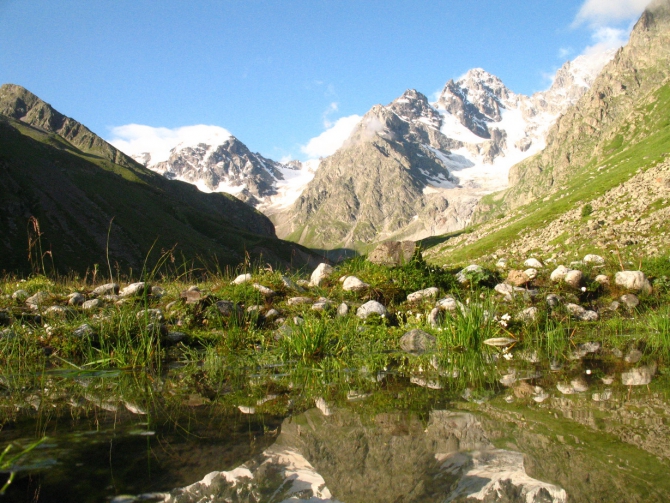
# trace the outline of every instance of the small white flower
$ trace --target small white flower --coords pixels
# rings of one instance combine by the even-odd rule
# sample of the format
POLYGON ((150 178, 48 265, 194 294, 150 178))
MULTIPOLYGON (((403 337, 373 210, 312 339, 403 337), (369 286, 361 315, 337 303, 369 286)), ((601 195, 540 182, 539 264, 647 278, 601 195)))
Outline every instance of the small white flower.
POLYGON ((506 360, 510 360, 514 358, 513 357, 512 353, 507 353, 503 354, 503 356, 506 360))
POLYGON ((581 287, 581 291, 584 292, 586 292, 586 287, 581 287))

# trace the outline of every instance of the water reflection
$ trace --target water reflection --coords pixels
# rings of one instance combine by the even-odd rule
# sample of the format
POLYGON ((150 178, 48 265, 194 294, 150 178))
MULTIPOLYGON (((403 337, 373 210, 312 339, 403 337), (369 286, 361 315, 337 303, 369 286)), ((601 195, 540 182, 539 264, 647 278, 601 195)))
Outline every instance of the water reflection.
POLYGON ((183 362, 154 375, 110 371, 52 370, 1 377, 2 444, 19 450, 45 434, 49 439, 8 468, 18 472, 4 499, 8 501, 137 501, 151 499, 174 502, 217 501, 339 501, 343 502, 498 501, 552 502, 573 501, 666 501, 670 490, 670 405, 667 392, 668 373, 651 361, 627 362, 578 348, 579 358, 565 358, 560 365, 532 356, 508 360, 500 354, 477 355, 473 365, 465 353, 396 361, 394 366, 385 357, 359 369, 288 364, 249 368, 209 362, 183 362))

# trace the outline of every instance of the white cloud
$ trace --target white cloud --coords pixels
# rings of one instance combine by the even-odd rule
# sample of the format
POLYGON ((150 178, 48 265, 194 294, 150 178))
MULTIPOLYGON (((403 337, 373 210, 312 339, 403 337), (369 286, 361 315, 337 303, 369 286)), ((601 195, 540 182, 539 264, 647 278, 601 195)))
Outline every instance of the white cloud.
POLYGON ((593 45, 586 47, 582 54, 588 56, 597 55, 622 46, 626 43, 629 37, 630 30, 602 26, 596 28, 592 35, 593 45))
POLYGON ((325 157, 331 155, 344 143, 351 133, 356 125, 360 122, 362 116, 356 115, 342 117, 333 123, 323 132, 319 135, 313 138, 305 145, 301 146, 301 151, 311 158, 325 157))
POLYGON ((175 128, 155 127, 137 124, 129 124, 111 128, 111 137, 108 141, 121 151, 131 156, 146 153, 151 154, 151 164, 168 160, 170 154, 170 150, 180 144, 189 145, 196 145, 200 143, 205 143, 211 145, 217 145, 223 143, 232 136, 230 132, 222 127, 210 125, 194 125, 175 128))
POLYGON ((573 49, 569 47, 561 47, 558 52, 558 56, 560 59, 564 59, 573 53, 573 49))
POLYGON ((580 9, 573 23, 573 27, 586 23, 599 26, 630 20, 638 17, 649 3, 649 0, 586 0, 580 9))

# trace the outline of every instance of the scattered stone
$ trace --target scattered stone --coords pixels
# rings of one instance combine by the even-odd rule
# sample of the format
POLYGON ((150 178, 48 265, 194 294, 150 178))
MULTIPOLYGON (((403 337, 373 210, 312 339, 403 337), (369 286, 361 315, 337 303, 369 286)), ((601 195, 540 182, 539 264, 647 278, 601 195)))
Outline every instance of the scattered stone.
POLYGON ((483 273, 483 268, 476 264, 471 264, 466 267, 457 273, 456 279, 460 284, 464 284, 469 282, 469 278, 470 274, 475 273, 483 273))
POLYGON ((370 300, 358 308, 356 315, 362 319, 366 319, 369 315, 374 314, 378 314, 381 316, 386 316, 387 312, 386 308, 380 303, 374 300, 370 300))
POLYGON ((500 383, 505 386, 508 387, 512 386, 515 382, 517 382, 516 372, 513 368, 509 373, 502 376, 499 380, 500 383))
POLYGON ((319 409, 324 416, 328 416, 332 415, 333 411, 331 407, 323 398, 320 397, 315 399, 315 406, 319 409))
POLYGON ((541 387, 539 386, 535 386, 534 388, 534 392, 533 399, 535 402, 540 403, 544 401, 548 398, 549 398, 549 394, 541 387))
POLYGON ((407 297, 407 301, 411 303, 412 302, 418 302, 428 298, 436 298, 440 290, 436 287, 430 287, 425 289, 411 293, 407 297))
POLYGON ((422 377, 416 376, 411 376, 409 381, 413 384, 430 389, 443 389, 444 387, 439 381, 433 380, 428 380, 422 377))
POLYGON ((250 305, 252 306, 248 306, 246 310, 247 313, 259 313, 259 314, 263 311, 264 307, 263 305, 250 305))
POLYGON ((510 270, 506 280, 506 283, 519 287, 526 284, 530 281, 530 277, 523 271, 517 270, 510 270))
POLYGON ((296 283, 297 285, 302 288, 308 288, 310 287, 310 283, 308 280, 302 279, 300 279, 296 281, 296 283))
POLYGON ((192 291, 201 292, 201 289, 196 285, 192 285, 186 290, 188 291, 192 291))
POLYGON ((431 310, 427 318, 428 324, 432 327, 436 327, 442 324, 443 320, 443 312, 440 308, 436 307, 431 310))
POLYGON ((176 331, 168 331, 167 335, 165 336, 167 341, 173 343, 177 343, 181 341, 185 338, 186 338, 186 334, 182 332, 176 331))
POLYGON ((605 275, 601 274, 602 275, 597 275, 594 280, 596 282, 603 286, 609 286, 610 282, 609 277, 605 275))
POLYGON ((199 289, 195 289, 191 290, 190 288, 180 293, 180 298, 187 304, 196 304, 202 299, 202 294, 199 289))
POLYGON ((11 296, 13 300, 16 300, 20 302, 23 302, 30 296, 28 292, 24 290, 21 289, 16 291, 11 296))
POLYGON ((51 306, 44 311, 45 316, 66 316, 69 311, 69 309, 63 306, 51 306))
POLYGON ((152 286, 151 289, 151 295, 160 298, 164 296, 166 292, 162 287, 158 286, 152 286))
POLYGON ((462 304, 453 297, 452 296, 448 296, 437 301, 436 307, 442 310, 449 311, 456 311, 459 307, 462 308, 462 304))
POLYGON ((117 295, 103 295, 98 298, 102 301, 109 302, 115 302, 119 301, 120 297, 117 295))
POLYGON ((612 397, 612 392, 610 389, 606 389, 599 393, 593 393, 592 396, 592 400, 596 402, 601 402, 610 400, 612 397))
POLYGON ((570 383, 575 392, 583 392, 587 391, 589 387, 587 383, 583 378, 579 377, 574 379, 570 382, 570 383))
POLYGON ((614 375, 609 375, 601 378, 601 380, 604 384, 609 385, 611 385, 614 381, 614 375))
POLYGON ((252 285, 254 289, 258 290, 260 293, 266 297, 271 297, 275 295, 276 293, 271 289, 260 284, 256 283, 252 285))
POLYGON ((343 282, 342 288, 346 291, 360 291, 366 289, 370 287, 370 285, 364 282, 358 278, 354 276, 347 276, 343 282))
POLYGON ((507 259, 501 258, 496 262, 495 266, 500 269, 504 269, 506 268, 508 263, 507 259))
POLYGON ((299 292, 303 292, 304 290, 303 288, 299 286, 292 280, 288 277, 286 276, 282 276, 281 278, 282 282, 287 289, 292 290, 299 292))
POLYGON ((624 358, 624 360, 628 363, 634 364, 638 362, 639 362, 643 355, 642 352, 637 349, 632 348, 629 352, 628 352, 624 358))
POLYGON ((238 408, 243 414, 253 415, 256 411, 255 407, 251 406, 247 406, 239 405, 238 408))
POLYGON ((551 273, 550 278, 552 282, 558 282, 562 281, 570 270, 566 266, 560 265, 551 273))
POLYGON ((598 318, 598 314, 594 311, 588 310, 576 304, 569 303, 565 305, 568 312, 576 318, 582 321, 596 321, 598 318))
POLYGON ((313 299, 309 297, 292 297, 287 300, 287 304, 290 306, 294 306, 304 304, 311 304, 313 303, 313 299))
POLYGON ((347 316, 349 312, 349 306, 344 302, 343 302, 338 306, 337 311, 337 315, 342 317, 343 316, 347 316))
POLYGON ((632 309, 638 306, 640 302, 637 296, 633 294, 624 294, 619 299, 628 309, 632 309))
POLYGON ((77 328, 73 331, 73 335, 78 338, 89 338, 93 337, 95 333, 92 327, 88 324, 82 324, 77 328))
POLYGON ((318 301, 314 303, 311 307, 312 310, 323 312, 332 309, 333 306, 331 301, 326 299, 325 300, 319 299, 318 301))
POLYGON ((137 320, 147 319, 152 322, 164 322, 164 317, 162 311, 159 309, 145 309, 139 311, 136 315, 137 320))
POLYGON ((369 253, 367 260, 377 265, 394 266, 399 266, 411 261, 417 250, 417 244, 413 241, 388 241, 379 244, 373 251, 369 253))
POLYGON ((615 284, 632 292, 641 292, 645 294, 650 294, 652 290, 651 284, 650 283, 642 271, 620 271, 615 274, 615 284))
POLYGON ((401 349, 405 352, 415 355, 420 355, 433 350, 436 348, 436 339, 433 335, 418 329, 413 329, 402 336, 399 343, 401 349))
POLYGON ((533 306, 525 309, 520 312, 517 317, 520 321, 528 323, 528 322, 532 322, 536 321, 538 313, 538 308, 533 306))
POLYGON ((82 305, 85 301, 85 296, 78 292, 74 292, 68 296, 68 305, 74 306, 78 306, 82 305))
POLYGON ((115 295, 119 294, 120 286, 116 283, 109 283, 96 287, 92 292, 93 296, 111 295, 115 295))
POLYGON ((85 301, 81 306, 83 310, 91 310, 102 306, 102 301, 99 299, 90 299, 92 300, 85 301))
POLYGON ((554 308, 559 306, 561 302, 559 297, 555 294, 548 294, 546 298, 547 305, 551 308, 554 308))
POLYGON ((241 274, 236 277, 231 283, 231 284, 236 285, 240 285, 244 283, 248 282, 252 280, 252 275, 249 273, 244 273, 246 274, 241 274))
POLYGON ((586 343, 579 344, 576 349, 572 354, 571 359, 576 360, 584 358, 588 354, 598 353, 601 349, 601 344, 598 342, 584 342, 586 343))
POLYGON ((533 281, 532 280, 537 278, 538 274, 538 273, 537 269, 533 268, 529 268, 524 271, 523 272, 528 276, 529 280, 533 281))
POLYGON ((320 263, 317 267, 313 272, 310 279, 310 286, 320 286, 321 282, 332 274, 334 270, 332 266, 325 263, 320 263))
POLYGON ((483 341, 483 344, 494 347, 507 347, 517 342, 517 340, 512 338, 506 337, 499 337, 495 338, 490 338, 483 341))
POLYGON ((125 298, 135 296, 142 296, 148 289, 148 285, 144 282, 137 282, 131 284, 120 290, 119 295, 120 297, 125 298))
POLYGON ((593 254, 587 254, 583 259, 584 264, 585 263, 589 263, 598 265, 602 265, 605 263, 605 259, 601 256, 593 254))
POLYGON ((304 320, 303 318, 299 316, 295 316, 294 318, 293 316, 293 321, 294 325, 299 326, 304 324, 304 320))
POLYGON ((512 301, 515 291, 513 286, 509 284, 505 283, 500 283, 495 286, 494 289, 497 292, 503 295, 504 299, 507 301, 512 301))
POLYGON ((574 394, 575 392, 574 388, 570 384, 562 383, 558 383, 556 386, 558 390, 559 391, 563 394, 568 395, 574 394))
POLYGON ((526 260, 525 259, 524 266, 527 267, 535 269, 540 269, 544 267, 544 265, 538 259, 534 258, 530 258, 526 260))
POLYGON ((578 270, 570 270, 563 278, 565 283, 575 288, 579 288, 583 277, 582 271, 578 270))
POLYGON ((609 310, 613 311, 617 311, 620 306, 620 303, 617 301, 612 301, 608 307, 609 310))
POLYGON ((276 320, 279 316, 280 313, 275 309, 273 308, 269 310, 264 314, 264 320, 270 322, 276 320))
POLYGON ((227 300, 223 300, 216 302, 216 306, 219 312, 224 316, 228 317, 234 315, 238 316, 239 318, 242 313, 242 310, 239 305, 231 301, 227 300))
POLYGON ((636 368, 621 374, 622 384, 624 385, 631 386, 648 385, 651 381, 656 372, 657 367, 655 363, 649 365, 636 368))
POLYGON ((51 296, 48 292, 41 291, 26 299, 25 303, 29 306, 34 308, 38 307, 47 301, 51 296))

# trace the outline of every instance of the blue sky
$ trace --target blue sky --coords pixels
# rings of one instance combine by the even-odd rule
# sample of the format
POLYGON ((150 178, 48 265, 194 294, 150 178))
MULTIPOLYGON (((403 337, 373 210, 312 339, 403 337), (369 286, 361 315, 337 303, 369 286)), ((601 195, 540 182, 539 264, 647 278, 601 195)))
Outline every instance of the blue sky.
POLYGON ((499 76, 513 91, 527 94, 549 87, 549 77, 566 59, 572 59, 593 44, 621 42, 646 0, 467 1, 261 0, 198 1, 0 0, 0 83, 10 82, 26 87, 66 115, 75 118, 108 140, 116 135, 118 126, 137 124, 171 129, 200 124, 224 127, 254 150, 274 159, 310 157, 304 147, 340 119, 365 113, 375 103, 388 103, 411 87, 431 96, 450 80, 477 66, 499 76))

